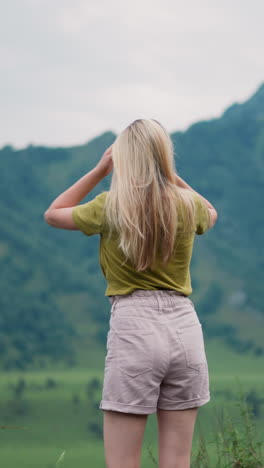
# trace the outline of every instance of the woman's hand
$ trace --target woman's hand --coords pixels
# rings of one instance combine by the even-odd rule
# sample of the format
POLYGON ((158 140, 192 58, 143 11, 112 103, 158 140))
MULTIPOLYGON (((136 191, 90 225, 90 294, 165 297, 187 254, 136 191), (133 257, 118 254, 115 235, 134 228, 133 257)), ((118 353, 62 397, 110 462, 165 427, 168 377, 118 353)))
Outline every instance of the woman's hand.
POLYGON ((104 177, 105 177, 111 172, 113 168, 112 153, 112 146, 114 145, 111 145, 104 153, 100 160, 96 166, 96 171, 97 171, 104 177))

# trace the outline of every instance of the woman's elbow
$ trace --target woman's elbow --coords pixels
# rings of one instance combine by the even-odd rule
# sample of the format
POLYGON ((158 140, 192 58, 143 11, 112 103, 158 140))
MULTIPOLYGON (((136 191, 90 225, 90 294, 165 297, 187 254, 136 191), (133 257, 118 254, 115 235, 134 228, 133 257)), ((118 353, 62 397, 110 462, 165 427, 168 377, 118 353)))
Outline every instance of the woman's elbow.
POLYGON ((209 228, 212 228, 215 224, 218 218, 218 214, 216 210, 214 209, 216 208, 209 208, 209 228))
POLYGON ((50 210, 46 210, 44 213, 43 217, 45 222, 50 225, 52 226, 53 225, 52 220, 51 212, 50 210))

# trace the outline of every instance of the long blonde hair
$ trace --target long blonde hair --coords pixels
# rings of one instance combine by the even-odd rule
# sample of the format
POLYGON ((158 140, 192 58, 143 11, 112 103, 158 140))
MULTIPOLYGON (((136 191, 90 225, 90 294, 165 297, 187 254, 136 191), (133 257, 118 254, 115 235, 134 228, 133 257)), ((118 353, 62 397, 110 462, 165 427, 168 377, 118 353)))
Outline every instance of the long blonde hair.
POLYGON ((143 271, 147 268, 153 269, 158 255, 163 263, 167 263, 172 256, 175 245, 177 230, 179 235, 194 230, 195 220, 195 208, 191 191, 176 186, 176 169, 174 159, 173 143, 168 133, 160 123, 153 119, 137 119, 118 135, 112 147, 113 173, 109 192, 107 194, 105 205, 105 221, 110 228, 108 239, 112 236, 114 230, 118 233, 119 247, 137 271, 143 271), (182 212, 181 221, 178 215, 182 212))

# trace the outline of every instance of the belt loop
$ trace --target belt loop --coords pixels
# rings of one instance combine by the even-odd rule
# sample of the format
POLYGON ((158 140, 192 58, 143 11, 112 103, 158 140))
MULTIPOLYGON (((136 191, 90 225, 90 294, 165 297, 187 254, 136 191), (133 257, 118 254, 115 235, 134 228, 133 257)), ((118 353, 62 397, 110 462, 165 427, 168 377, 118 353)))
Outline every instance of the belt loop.
POLYGON ((109 301, 111 304, 112 306, 114 301, 114 296, 113 295, 109 295, 111 296, 108 296, 109 301))
POLYGON ((156 296, 158 304, 158 312, 161 313, 162 311, 162 304, 161 293, 158 289, 157 291, 157 295, 156 296))
POLYGON ((111 297, 112 301, 111 299, 112 304, 111 311, 111 315, 114 313, 118 299, 116 295, 114 295, 111 297))

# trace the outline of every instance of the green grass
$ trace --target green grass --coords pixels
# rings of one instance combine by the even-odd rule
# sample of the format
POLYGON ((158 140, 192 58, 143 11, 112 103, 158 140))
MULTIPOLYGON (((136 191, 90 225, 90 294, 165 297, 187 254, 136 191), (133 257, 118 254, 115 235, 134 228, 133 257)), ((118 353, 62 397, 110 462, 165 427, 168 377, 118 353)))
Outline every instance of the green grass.
MULTIPOLYGON (((18 428, 7 427, 0 432, 1 461, 5 468, 31 468, 57 468, 76 467, 83 468, 91 465, 95 468, 104 467, 104 452, 102 438, 103 413, 98 407, 101 396, 101 389, 103 374, 103 364, 100 370, 90 369, 50 369, 45 371, 17 372, 1 372, 0 377, 0 426, 18 426, 18 428), (94 378, 95 390, 88 394, 87 384, 94 378), (59 465, 55 465, 63 451, 64 458, 59 465)), ((213 457, 216 447, 209 443, 210 438, 216 427, 216 413, 225 408, 234 419, 238 420, 237 393, 239 389, 247 394, 254 391, 256 396, 261 399, 264 385, 263 358, 247 355, 237 355, 230 351, 219 341, 206 341, 206 350, 208 359, 211 393, 211 401, 199 409, 194 435, 193 450, 198 448, 200 429, 204 433, 208 450, 213 457)), ((148 419, 142 454, 142 468, 155 467, 150 458, 148 447, 157 459, 157 431, 156 414, 151 414, 148 419)), ((264 438, 264 402, 259 402, 259 415, 255 419, 257 429, 264 438)))

